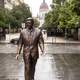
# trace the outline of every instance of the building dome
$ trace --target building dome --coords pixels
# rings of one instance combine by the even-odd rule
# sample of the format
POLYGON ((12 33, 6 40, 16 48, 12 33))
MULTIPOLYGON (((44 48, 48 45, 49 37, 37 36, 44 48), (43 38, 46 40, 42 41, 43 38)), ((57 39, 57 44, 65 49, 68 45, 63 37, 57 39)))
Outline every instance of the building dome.
POLYGON ((49 12, 49 8, 46 2, 44 1, 46 0, 43 0, 43 1, 40 6, 39 11, 39 18, 40 20, 44 20, 45 16, 45 14, 49 12))
POLYGON ((45 0, 42 1, 44 2, 40 5, 40 9, 49 9, 47 3, 46 4, 45 0))

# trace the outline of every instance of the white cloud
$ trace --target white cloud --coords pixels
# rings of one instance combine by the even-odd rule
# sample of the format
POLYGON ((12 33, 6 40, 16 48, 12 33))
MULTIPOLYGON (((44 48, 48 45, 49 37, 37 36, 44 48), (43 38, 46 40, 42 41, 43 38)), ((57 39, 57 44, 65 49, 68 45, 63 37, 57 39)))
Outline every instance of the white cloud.
MULTIPOLYGON (((32 12, 33 16, 36 16, 39 10, 40 4, 44 1, 42 0, 25 0, 23 1, 29 5, 32 12)), ((48 5, 49 7, 52 2, 52 0, 45 0, 48 5)))

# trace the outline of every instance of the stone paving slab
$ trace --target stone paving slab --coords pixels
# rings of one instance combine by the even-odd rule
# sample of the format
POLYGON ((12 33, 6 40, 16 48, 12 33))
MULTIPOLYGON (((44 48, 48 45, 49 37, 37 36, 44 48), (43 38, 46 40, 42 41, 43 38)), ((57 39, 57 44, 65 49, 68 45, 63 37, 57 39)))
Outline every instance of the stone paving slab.
MULTIPOLYGON (((45 50, 44 48, 45 53, 54 54, 80 54, 80 45, 74 44, 45 44, 45 50)), ((9 44, 0 44, 0 53, 7 54, 11 54, 16 53, 17 49, 17 45, 9 44)), ((22 52, 21 51, 21 53, 22 53, 22 52)))
POLYGON ((65 45, 67 44, 46 44, 45 47, 45 53, 54 54, 80 54, 80 45, 70 44, 65 45))
MULTIPOLYGON (((35 80, 80 80, 80 62, 79 58, 80 60, 80 56, 79 54, 77 55, 71 55, 73 54, 69 55, 65 54, 67 55, 59 55, 45 54, 47 55, 40 56, 40 57, 37 62, 35 76, 35 80)), ((19 59, 19 61, 16 61, 15 56, 15 54, 0 54, 0 80, 24 80, 24 64, 21 56, 19 59)))
POLYGON ((1 54, 0 52, 0 80, 6 80, 4 79, 9 80, 18 80, 18 63, 15 58, 15 54, 1 54))
POLYGON ((48 37, 44 39, 45 41, 45 43, 57 43, 55 44, 59 43, 63 44, 61 43, 68 44, 72 44, 70 43, 75 44, 75 43, 78 44, 76 43, 80 44, 80 41, 70 40, 66 39, 62 37, 56 37, 52 36, 54 37, 48 37))
POLYGON ((24 80, 24 75, 23 77, 24 73, 24 68, 23 64, 22 55, 20 55, 19 60, 16 60, 15 56, 16 56, 15 52, 14 54, 6 54, 0 53, 0 80, 24 80))

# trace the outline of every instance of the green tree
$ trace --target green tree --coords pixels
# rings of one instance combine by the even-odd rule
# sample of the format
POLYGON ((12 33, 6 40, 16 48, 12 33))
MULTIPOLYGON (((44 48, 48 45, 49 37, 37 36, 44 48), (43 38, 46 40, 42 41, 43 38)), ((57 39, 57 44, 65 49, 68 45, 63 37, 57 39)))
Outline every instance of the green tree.
POLYGON ((34 25, 35 27, 39 27, 40 23, 35 17, 34 19, 34 25))
POLYGON ((65 0, 52 0, 53 3, 61 5, 62 4, 63 4, 65 0))
POLYGON ((77 21, 80 25, 80 0, 70 0, 69 2, 66 0, 63 1, 65 1, 63 5, 57 4, 60 3, 62 0, 58 1, 60 0, 53 0, 53 3, 54 1, 57 5, 54 7, 52 7, 52 11, 51 11, 46 15, 45 19, 45 23, 47 27, 48 27, 52 26, 50 27, 56 26, 60 28, 73 28, 78 27, 76 25, 77 21))
POLYGON ((45 25, 47 29, 50 28, 57 28, 57 27, 59 23, 59 18, 58 20, 59 14, 59 6, 56 7, 51 10, 53 11, 51 11, 47 14, 45 16, 45 25))
POLYGON ((15 6, 14 7, 11 11, 11 13, 13 17, 11 22, 10 23, 12 27, 12 28, 16 28, 21 27, 21 23, 23 23, 25 19, 32 16, 31 11, 30 13, 30 9, 28 5, 24 3, 19 4, 21 5, 15 6))
POLYGON ((0 9, 0 27, 5 27, 6 25, 6 16, 5 9, 1 8, 0 9))

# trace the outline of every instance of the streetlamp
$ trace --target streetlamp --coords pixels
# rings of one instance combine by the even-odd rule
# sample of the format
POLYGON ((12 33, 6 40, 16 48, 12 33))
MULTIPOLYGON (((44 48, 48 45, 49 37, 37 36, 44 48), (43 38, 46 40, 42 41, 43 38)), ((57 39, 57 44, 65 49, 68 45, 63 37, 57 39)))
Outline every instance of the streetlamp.
POLYGON ((75 39, 78 40, 79 36, 78 26, 79 28, 79 22, 77 20, 76 24, 75 35, 76 36, 75 39))
POLYGON ((10 40, 10 33, 11 29, 10 22, 9 24, 9 42, 10 40))

